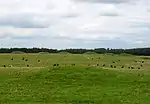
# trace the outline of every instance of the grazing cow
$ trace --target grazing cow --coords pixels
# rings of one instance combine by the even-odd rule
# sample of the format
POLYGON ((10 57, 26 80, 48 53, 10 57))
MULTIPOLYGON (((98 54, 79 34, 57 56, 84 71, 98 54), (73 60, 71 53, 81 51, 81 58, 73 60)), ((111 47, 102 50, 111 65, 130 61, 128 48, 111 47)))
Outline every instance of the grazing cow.
POLYGON ((53 66, 59 66, 59 64, 53 64, 53 66))
POLYGON ((72 64, 72 66, 75 66, 75 64, 72 64))
POLYGON ((139 61, 133 61, 137 63, 139 61))
POLYGON ((100 57, 99 58, 100 60, 100 57))
POLYGON ((131 69, 134 69, 134 67, 131 67, 131 69))
POLYGON ((96 65, 99 66, 99 64, 96 65))
POLYGON ((28 61, 28 59, 27 59, 24 61, 28 61))
POLYGON ((113 63, 115 63, 114 60, 113 63))
POLYGON ((6 67, 6 65, 3 66, 6 67))
POLYGON ((140 69, 140 67, 137 68, 140 69))
POLYGON ((29 65, 26 66, 29 67, 29 65))
POLYGON ((23 60, 25 60, 24 56, 22 59, 23 60))
POLYGON ((110 65, 111 68, 113 68, 113 65, 110 65))
POLYGON ((40 62, 40 60, 37 61, 40 62))
POLYGON ((116 68, 116 66, 113 67, 116 68))
POLYGON ((11 60, 14 60, 12 57, 11 60))
POLYGON ((103 68, 104 67, 107 65, 103 64, 103 68))
POLYGON ((143 65, 140 66, 143 67, 143 65))
POLYGON ((130 69, 132 67, 127 67, 130 69))
POLYGON ((53 66, 56 66, 56 64, 53 64, 53 66))
POLYGON ((121 66, 121 68, 124 68, 124 66, 121 66))
POLYGON ((141 62, 144 63, 144 61, 141 62))

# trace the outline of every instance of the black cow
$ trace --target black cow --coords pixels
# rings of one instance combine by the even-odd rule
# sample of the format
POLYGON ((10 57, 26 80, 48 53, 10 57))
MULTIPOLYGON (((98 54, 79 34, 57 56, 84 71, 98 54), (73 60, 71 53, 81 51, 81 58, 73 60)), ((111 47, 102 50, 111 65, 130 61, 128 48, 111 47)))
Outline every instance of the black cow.
POLYGON ((2 66, 6 67, 6 65, 4 65, 2 66))
POLYGON ((103 68, 104 67, 107 65, 103 64, 103 68))

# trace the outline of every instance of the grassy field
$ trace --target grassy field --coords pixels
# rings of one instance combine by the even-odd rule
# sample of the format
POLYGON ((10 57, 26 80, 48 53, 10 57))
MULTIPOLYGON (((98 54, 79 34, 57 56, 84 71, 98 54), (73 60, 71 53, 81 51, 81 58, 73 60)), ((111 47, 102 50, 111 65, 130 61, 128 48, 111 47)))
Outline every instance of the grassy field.
POLYGON ((114 68, 115 65, 117 69, 120 69, 122 65, 123 67, 124 65, 124 69, 130 69, 127 67, 133 67, 134 69, 138 69, 140 66, 140 69, 148 69, 150 65, 149 66, 150 61, 150 57, 146 57, 142 56, 141 57, 137 56, 127 55, 107 55, 101 54, 103 55, 95 54, 85 54, 81 55, 81 54, 76 55, 68 54, 0 54, 0 67, 4 68, 4 64, 7 67, 19 68, 23 68, 28 66, 29 67, 35 68, 39 67, 51 67, 55 64, 60 64, 58 65, 62 67, 67 66, 72 66, 72 64, 76 64, 74 65, 80 67, 94 66, 106 68, 111 68, 111 64, 114 68), (144 61, 144 63, 141 62, 144 61), (105 66, 102 65, 106 64, 105 65, 105 66))
POLYGON ((88 54, 79 55, 65 54, 1 54, 0 57, 0 103, 3 104, 150 104, 150 64, 149 66, 150 61, 149 57, 126 55, 110 55, 88 54), (59 66, 52 66, 55 64, 59 64, 59 66))

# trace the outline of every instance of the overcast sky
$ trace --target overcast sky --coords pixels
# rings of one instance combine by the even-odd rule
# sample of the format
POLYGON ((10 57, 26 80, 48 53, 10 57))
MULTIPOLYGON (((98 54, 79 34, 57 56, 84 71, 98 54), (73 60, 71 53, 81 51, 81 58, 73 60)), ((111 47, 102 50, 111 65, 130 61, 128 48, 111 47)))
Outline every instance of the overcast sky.
POLYGON ((100 47, 111 48, 125 48, 142 47, 146 47, 150 46, 150 0, 0 0, 0 47, 35 47, 58 48, 96 48, 100 47))

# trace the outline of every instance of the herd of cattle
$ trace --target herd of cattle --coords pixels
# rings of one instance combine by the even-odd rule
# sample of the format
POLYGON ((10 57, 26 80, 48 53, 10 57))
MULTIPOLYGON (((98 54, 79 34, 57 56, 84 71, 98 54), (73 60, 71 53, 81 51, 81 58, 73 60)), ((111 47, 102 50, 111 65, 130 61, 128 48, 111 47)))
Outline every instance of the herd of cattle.
MULTIPOLYGON (((139 67, 130 66, 120 65, 119 66, 115 65, 117 63, 121 61, 122 60, 118 60, 116 61, 112 61, 112 64, 107 64, 109 65, 105 64, 99 64, 91 65, 93 64, 88 64, 88 67, 101 67, 99 66, 104 67, 116 68, 120 68, 124 69, 122 68, 135 69, 141 69, 144 65, 144 61, 143 60, 141 61, 136 61, 136 60, 133 62, 137 63, 141 63, 139 67)), ((27 62, 28 60, 28 58, 22 57, 22 60, 27 62)), ((61 65, 57 63, 52 65, 54 66, 52 67, 57 67, 61 65)), ((2 66, 6 68, 7 67, 12 67, 12 65, 7 65, 9 66, 4 65, 2 66)), ((39 59, 36 61, 40 63, 42 61, 39 59)), ((72 65, 71 63, 71 66, 75 66, 77 65, 73 63, 72 65)), ((29 63, 28 65, 27 63, 26 67, 30 67, 29 63)), ((14 59, 15 58, 11 58, 12 62, 14 59)), ((100 60, 102 58, 99 57, 98 59, 100 60)), ((94 58, 91 58, 91 60, 94 60, 94 58)), ((89 60, 90 60, 89 56, 88 59, 89 60)))

